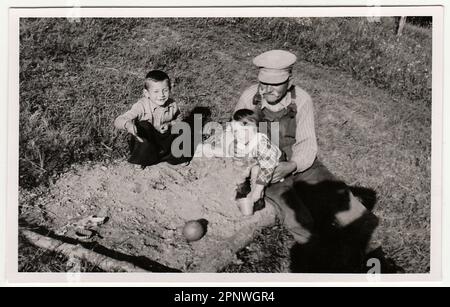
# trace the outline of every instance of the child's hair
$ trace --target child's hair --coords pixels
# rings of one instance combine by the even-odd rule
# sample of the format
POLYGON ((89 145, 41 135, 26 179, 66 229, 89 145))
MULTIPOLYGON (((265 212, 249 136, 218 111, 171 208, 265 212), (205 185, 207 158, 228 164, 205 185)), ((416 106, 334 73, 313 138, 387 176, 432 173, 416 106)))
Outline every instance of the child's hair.
POLYGON ((149 85, 148 81, 159 82, 161 82, 167 80, 169 85, 169 88, 171 88, 171 84, 169 76, 164 72, 159 70, 151 70, 151 71, 147 73, 145 78, 144 85, 145 89, 148 90, 149 90, 149 85))
POLYGON ((259 114, 249 109, 238 109, 233 115, 233 120, 241 122, 245 125, 249 122, 254 123, 252 124, 258 125, 261 120, 259 114))

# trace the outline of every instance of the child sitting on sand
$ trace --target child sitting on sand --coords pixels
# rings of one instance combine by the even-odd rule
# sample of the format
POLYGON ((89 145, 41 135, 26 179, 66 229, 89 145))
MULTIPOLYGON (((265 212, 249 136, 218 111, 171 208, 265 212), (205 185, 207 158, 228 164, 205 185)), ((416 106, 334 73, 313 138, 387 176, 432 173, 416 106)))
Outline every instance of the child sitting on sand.
POLYGON ((131 156, 128 161, 134 164, 138 164, 144 167, 171 159, 171 146, 176 135, 171 134, 171 127, 174 121, 181 121, 181 113, 176 103, 171 97, 171 84, 169 76, 165 72, 158 70, 153 70, 147 73, 144 82, 143 97, 134 104, 131 109, 116 118, 114 124, 117 129, 123 129, 132 135, 130 146, 131 156))
POLYGON ((258 127, 260 120, 258 114, 248 109, 240 109, 234 113, 231 125, 234 138, 234 157, 239 158, 248 158, 252 159, 256 162, 255 166, 251 168, 251 190, 247 197, 254 203, 263 198, 264 189, 271 181, 275 169, 282 154, 280 149, 269 140, 267 136, 263 133, 258 132, 258 127))

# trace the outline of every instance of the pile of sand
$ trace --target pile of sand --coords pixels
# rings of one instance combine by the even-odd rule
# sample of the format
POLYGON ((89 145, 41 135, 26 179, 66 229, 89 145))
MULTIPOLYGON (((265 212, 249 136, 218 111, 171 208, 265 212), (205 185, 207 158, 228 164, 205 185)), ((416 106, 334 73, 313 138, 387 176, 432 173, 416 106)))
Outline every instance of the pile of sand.
POLYGON ((229 158, 196 158, 188 165, 171 165, 163 163, 142 170, 124 161, 117 161, 107 166, 90 163, 75 167, 70 171, 64 174, 44 193, 35 200, 34 207, 45 213, 45 227, 66 236, 72 235, 66 226, 90 215, 108 217, 109 220, 98 228, 99 235, 92 239, 107 248, 129 255, 142 256, 166 266, 184 271, 197 271, 218 269, 208 263, 219 257, 224 247, 243 248, 244 240, 238 235, 243 231, 249 232, 256 227, 265 226, 273 221, 274 211, 270 205, 249 218, 243 217, 236 204, 235 198, 237 185, 243 181, 248 174, 247 168, 229 158), (181 230, 187 220, 205 219, 208 223, 207 233, 200 241, 188 243, 182 235, 181 230))

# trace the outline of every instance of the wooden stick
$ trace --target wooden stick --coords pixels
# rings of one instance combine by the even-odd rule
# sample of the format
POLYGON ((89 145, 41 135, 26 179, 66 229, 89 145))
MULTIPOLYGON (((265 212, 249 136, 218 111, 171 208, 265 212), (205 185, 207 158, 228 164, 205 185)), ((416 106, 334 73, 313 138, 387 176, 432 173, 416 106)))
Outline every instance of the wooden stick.
POLYGON ((401 36, 403 31, 403 29, 406 23, 406 18, 407 18, 406 16, 402 16, 399 21, 399 23, 397 31, 397 36, 401 36))
POLYGON ((38 247, 51 251, 58 252, 70 258, 73 257, 85 260, 97 266, 101 269, 108 272, 116 271, 127 272, 149 272, 139 267, 138 267, 131 263, 124 261, 120 261, 87 249, 79 245, 75 245, 67 243, 45 236, 39 234, 29 230, 21 230, 21 232, 30 243, 38 247))

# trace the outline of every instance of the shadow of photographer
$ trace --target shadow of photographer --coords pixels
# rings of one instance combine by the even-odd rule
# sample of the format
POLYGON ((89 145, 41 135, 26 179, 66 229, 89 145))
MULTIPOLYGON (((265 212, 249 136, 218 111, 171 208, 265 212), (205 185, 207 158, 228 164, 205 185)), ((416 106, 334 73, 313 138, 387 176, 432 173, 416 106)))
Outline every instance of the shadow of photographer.
POLYGON ((313 222, 305 225, 312 234, 309 240, 304 244, 295 243, 290 252, 291 263, 290 268, 291 272, 300 273, 367 273, 372 267, 368 261, 370 259, 378 260, 380 273, 398 273, 404 271, 395 262, 387 257, 380 246, 371 249, 371 239, 380 220, 371 212, 375 206, 377 199, 376 192, 371 189, 360 187, 348 187, 343 181, 335 180, 319 182, 315 184, 309 184, 303 181, 296 181, 290 190, 282 194, 286 203, 295 213, 295 219, 302 224, 304 219, 305 210, 309 212, 313 222), (351 209, 352 197, 358 198, 367 210, 354 220, 344 226, 336 225, 336 216, 351 209), (293 194, 302 196, 293 199, 293 194))

